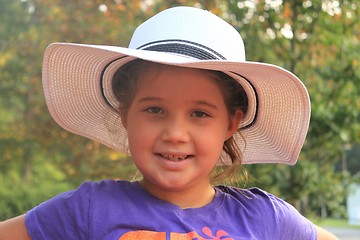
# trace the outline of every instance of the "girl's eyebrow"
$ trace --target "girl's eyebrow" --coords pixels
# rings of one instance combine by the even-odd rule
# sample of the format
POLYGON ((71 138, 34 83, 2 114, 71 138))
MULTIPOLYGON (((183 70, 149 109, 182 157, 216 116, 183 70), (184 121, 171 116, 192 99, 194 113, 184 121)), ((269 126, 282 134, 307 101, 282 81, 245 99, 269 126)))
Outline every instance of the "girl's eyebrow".
POLYGON ((205 106, 209 107, 213 109, 217 110, 218 108, 216 105, 209 102, 207 101, 199 100, 197 101, 193 101, 196 105, 205 106))
MULTIPOLYGON (((202 100, 192 100, 194 101, 190 101, 190 103, 193 103, 198 106, 203 106, 211 108, 215 110, 219 109, 218 108, 217 105, 214 104, 209 102, 210 101, 202 100)), ((155 101, 159 102, 161 101, 165 101, 165 100, 159 97, 155 97, 149 96, 150 97, 145 97, 138 100, 137 103, 149 102, 153 102, 155 101)))
POLYGON ((151 97, 146 97, 142 98, 137 101, 139 103, 153 101, 165 101, 161 98, 157 97, 153 97, 149 96, 151 97))

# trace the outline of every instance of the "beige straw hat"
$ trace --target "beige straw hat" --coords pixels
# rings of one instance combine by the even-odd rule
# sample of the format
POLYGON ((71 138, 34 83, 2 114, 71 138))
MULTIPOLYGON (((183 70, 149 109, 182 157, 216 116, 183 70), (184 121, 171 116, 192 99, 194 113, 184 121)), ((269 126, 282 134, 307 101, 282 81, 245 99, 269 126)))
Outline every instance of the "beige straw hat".
MULTIPOLYGON (((263 63, 245 61, 245 51, 243 41, 239 34, 232 26, 208 11, 189 7, 176 7, 161 12, 140 25, 134 33, 128 48, 110 46, 58 43, 51 44, 45 51, 43 62, 43 84, 46 101, 50 112, 55 121, 66 130, 86 137, 99 142, 119 151, 127 152, 126 130, 121 126, 121 121, 116 110, 118 104, 112 91, 111 84, 112 76, 119 67, 128 62, 137 58, 155 62, 178 66, 222 71, 231 76, 242 85, 246 92, 248 99, 248 110, 244 120, 239 127, 246 142, 246 147, 243 153, 244 157, 243 163, 276 163, 295 164, 303 145, 308 128, 310 117, 310 102, 307 90, 303 84, 295 75, 280 67, 263 63)), ((245 147, 243 139, 236 133, 235 138, 241 148, 245 147)))

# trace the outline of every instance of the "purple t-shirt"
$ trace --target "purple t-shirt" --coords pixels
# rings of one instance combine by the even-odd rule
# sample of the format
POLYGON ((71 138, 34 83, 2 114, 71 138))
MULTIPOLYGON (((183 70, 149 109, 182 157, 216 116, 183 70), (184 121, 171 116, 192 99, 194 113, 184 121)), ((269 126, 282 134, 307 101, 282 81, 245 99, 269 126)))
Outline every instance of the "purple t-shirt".
POLYGON ((278 239, 291 240, 313 240, 317 239, 315 226, 290 205, 282 200, 257 188, 245 190, 222 186, 216 187, 216 195, 211 203, 201 208, 182 209, 175 205, 156 198, 143 189, 138 182, 116 181, 109 180, 98 182, 85 182, 76 190, 63 193, 41 204, 28 212, 25 219, 27 228, 32 239, 40 240, 45 239, 63 239, 70 240, 91 239, 132 240, 136 239, 157 240, 207 240, 211 239, 236 240, 248 240, 252 239, 263 240, 269 239, 274 240, 278 239))

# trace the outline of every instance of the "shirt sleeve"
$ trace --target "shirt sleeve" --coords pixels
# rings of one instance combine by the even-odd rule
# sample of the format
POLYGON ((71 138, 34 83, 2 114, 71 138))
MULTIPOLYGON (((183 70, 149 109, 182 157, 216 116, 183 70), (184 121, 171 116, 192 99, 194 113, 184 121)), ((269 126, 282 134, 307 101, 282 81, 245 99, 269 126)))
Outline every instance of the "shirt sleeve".
POLYGON ((270 194, 267 195, 271 201, 276 216, 278 228, 278 232, 277 233, 279 237, 275 239, 290 240, 317 240, 317 232, 314 224, 306 218, 299 213, 293 206, 279 198, 276 197, 270 194))
POLYGON ((65 239, 69 240, 74 239, 88 239, 89 227, 89 212, 91 189, 91 183, 83 183, 78 189, 63 193, 37 206, 26 213, 25 222, 28 231, 32 239, 42 240, 51 239, 65 239))

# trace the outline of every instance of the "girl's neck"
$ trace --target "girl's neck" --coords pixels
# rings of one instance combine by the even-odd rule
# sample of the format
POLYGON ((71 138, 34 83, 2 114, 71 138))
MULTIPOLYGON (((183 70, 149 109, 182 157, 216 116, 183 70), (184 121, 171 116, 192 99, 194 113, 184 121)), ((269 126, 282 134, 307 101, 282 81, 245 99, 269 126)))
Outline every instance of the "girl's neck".
POLYGON ((190 208, 199 208, 204 206, 210 203, 213 199, 215 195, 215 190, 210 183, 205 186, 197 186, 180 190, 174 190, 162 189, 154 185, 143 179, 140 181, 140 185, 147 191, 154 196, 160 199, 168 202, 178 206, 183 209, 190 208))

